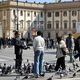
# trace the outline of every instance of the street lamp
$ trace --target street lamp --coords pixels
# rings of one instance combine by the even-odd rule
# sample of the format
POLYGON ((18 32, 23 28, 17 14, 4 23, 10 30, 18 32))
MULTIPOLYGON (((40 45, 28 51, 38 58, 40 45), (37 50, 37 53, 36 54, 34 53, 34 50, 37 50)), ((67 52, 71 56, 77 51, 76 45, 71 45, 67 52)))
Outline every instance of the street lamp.
POLYGON ((17 1, 17 32, 19 30, 18 25, 18 0, 17 1))
POLYGON ((2 22, 0 22, 0 37, 2 37, 2 30, 3 32, 2 26, 2 22))

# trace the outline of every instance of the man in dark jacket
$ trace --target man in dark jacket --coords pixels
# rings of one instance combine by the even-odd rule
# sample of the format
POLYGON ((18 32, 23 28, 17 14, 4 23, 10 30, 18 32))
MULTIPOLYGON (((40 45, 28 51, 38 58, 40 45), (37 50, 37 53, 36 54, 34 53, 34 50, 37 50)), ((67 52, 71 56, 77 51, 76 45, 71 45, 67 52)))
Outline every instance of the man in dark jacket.
POLYGON ((76 60, 79 56, 79 62, 80 60, 80 36, 76 39, 75 44, 76 51, 78 51, 78 52, 74 57, 76 60))
POLYGON ((15 63, 15 67, 18 72, 21 68, 22 60, 22 54, 23 50, 21 49, 26 49, 26 48, 23 43, 19 37, 19 32, 17 30, 15 33, 15 37, 14 41, 15 39, 14 43, 15 41, 14 45, 15 55, 16 56, 15 63))
POLYGON ((71 33, 70 33, 66 39, 66 44, 69 51, 70 61, 68 62, 72 63, 73 61, 73 54, 75 43, 74 44, 74 39, 71 33))

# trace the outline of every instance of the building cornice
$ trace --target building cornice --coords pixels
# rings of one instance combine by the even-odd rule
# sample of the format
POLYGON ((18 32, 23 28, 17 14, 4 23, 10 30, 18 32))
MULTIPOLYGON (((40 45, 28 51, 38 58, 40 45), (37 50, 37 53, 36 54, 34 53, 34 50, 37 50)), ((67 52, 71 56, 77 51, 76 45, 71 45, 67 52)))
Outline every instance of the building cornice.
POLYGON ((43 7, 47 10, 54 10, 67 9, 72 9, 79 8, 80 6, 80 1, 77 1, 73 2, 65 2, 55 3, 51 4, 53 3, 45 5, 45 7, 43 7))
MULTIPOLYGON (((22 2, 18 2, 18 8, 28 9, 41 10, 54 10, 67 9, 73 9, 80 8, 80 1, 76 1, 74 2, 66 2, 52 3, 46 4, 34 3, 22 2)), ((17 8, 17 2, 11 1, 6 1, 1 3, 0 4, 0 9, 7 8, 17 8)))
MULTIPOLYGON (((29 3, 24 2, 26 3, 22 2, 18 2, 18 8, 27 9, 42 10, 44 10, 44 5, 42 4, 29 3)), ((6 2, 8 1, 0 3, 0 9, 13 8, 17 8, 17 2, 12 2, 14 1, 6 2)))

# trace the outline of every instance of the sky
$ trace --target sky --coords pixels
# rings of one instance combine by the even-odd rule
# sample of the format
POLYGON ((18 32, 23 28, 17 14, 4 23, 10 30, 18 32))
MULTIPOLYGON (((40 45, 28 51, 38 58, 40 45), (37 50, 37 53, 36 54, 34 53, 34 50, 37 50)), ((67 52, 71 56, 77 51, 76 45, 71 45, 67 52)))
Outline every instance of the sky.
MULTIPOLYGON (((59 0, 26 0, 29 2, 34 2, 34 1, 38 3, 39 2, 44 3, 45 2, 50 3, 58 1, 59 0)), ((60 0, 64 2, 65 1, 73 1, 71 0, 60 0)), ((21 1, 27 1, 25 0, 18 0, 21 1)))
MULTIPOLYGON (((37 3, 41 2, 40 3, 48 2, 46 3, 51 3, 59 1, 60 0, 17 0, 19 1, 26 2, 24 1, 30 2, 34 2, 35 1, 37 3)), ((61 0, 61 2, 68 1, 73 1, 71 0, 61 0)), ((8 0, 4 0, 2 1, 6 1, 8 0)), ((0 0, 1 1, 3 0, 0 0)))

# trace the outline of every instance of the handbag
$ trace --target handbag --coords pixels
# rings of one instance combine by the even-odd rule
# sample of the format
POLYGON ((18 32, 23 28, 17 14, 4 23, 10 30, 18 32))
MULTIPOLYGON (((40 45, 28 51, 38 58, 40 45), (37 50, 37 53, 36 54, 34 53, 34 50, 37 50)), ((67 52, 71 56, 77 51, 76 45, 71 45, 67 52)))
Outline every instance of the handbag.
POLYGON ((69 52, 67 48, 61 48, 63 55, 67 55, 69 52))

